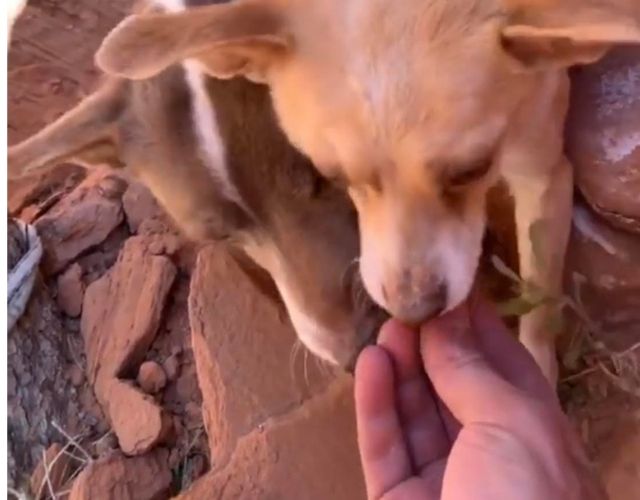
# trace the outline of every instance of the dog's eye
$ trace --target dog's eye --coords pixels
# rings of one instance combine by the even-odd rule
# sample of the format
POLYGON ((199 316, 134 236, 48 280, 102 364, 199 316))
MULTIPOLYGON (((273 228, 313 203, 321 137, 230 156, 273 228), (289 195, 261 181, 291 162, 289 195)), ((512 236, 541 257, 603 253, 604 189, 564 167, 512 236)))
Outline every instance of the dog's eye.
POLYGON ((460 188, 465 187, 483 178, 489 171, 493 162, 493 156, 487 156, 475 161, 461 169, 446 174, 445 181, 445 186, 448 188, 460 188))

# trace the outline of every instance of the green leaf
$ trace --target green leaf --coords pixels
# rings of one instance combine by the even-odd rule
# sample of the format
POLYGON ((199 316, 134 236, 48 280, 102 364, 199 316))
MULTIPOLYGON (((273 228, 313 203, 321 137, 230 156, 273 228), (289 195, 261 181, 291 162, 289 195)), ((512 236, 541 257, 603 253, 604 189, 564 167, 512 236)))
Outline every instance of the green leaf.
POLYGON ((519 296, 497 304, 497 310, 501 316, 523 316, 530 312, 537 307, 537 304, 531 302, 524 297, 519 296))

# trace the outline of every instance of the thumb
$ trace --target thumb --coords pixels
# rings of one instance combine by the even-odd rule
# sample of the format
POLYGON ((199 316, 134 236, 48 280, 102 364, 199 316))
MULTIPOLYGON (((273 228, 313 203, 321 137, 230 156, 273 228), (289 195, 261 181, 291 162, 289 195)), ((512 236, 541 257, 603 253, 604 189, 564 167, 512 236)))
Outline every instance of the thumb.
POLYGON ((509 421, 523 400, 517 389, 500 375, 492 365, 482 349, 476 332, 472 329, 468 307, 463 305, 444 315, 428 322, 421 327, 421 352, 426 371, 438 396, 460 423, 464 425, 478 420, 494 423, 509 421))

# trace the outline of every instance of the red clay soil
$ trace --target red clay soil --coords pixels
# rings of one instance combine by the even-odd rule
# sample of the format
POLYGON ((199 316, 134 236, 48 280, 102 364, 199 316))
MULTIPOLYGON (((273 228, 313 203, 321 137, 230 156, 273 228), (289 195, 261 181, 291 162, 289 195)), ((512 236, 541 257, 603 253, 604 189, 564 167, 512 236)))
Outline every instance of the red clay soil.
MULTIPOLYGON (((264 298, 218 244, 197 248, 180 237, 146 189, 103 169, 89 173, 73 164, 9 183, 9 212, 38 226, 46 249, 41 278, 27 313, 9 337, 9 469, 12 488, 28 489, 28 477, 34 470, 33 487, 44 498, 51 497, 41 462, 43 455, 58 498, 86 499, 163 499, 177 494, 186 499, 357 499, 365 497, 356 448, 351 378, 335 373, 298 349, 295 335, 280 306, 264 298), (62 448, 76 457, 69 461, 62 448)), ((567 284, 571 289, 575 272, 586 279, 581 303, 601 326, 589 336, 581 332, 564 341, 562 399, 605 478, 612 499, 624 500, 640 488, 640 407, 633 370, 636 350, 619 355, 640 340, 631 312, 638 309, 640 236, 611 227, 585 207, 572 236, 567 284)), ((14 30, 9 69, 9 143, 31 135, 89 93, 97 83, 91 57, 101 39, 126 11, 129 1, 32 0, 14 30)), ((503 221, 486 248, 513 263, 513 240, 503 221)))

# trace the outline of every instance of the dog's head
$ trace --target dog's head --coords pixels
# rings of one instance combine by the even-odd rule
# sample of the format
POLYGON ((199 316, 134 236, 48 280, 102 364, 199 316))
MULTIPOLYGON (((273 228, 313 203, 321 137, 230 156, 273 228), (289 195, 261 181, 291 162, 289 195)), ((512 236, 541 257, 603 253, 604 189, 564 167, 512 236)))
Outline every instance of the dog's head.
POLYGON ((281 124, 292 141, 312 159, 324 176, 344 182, 358 210, 361 236, 361 271, 367 289, 376 301, 403 320, 415 322, 454 306, 468 295, 477 265, 484 225, 484 199, 505 149, 505 136, 514 114, 533 89, 541 72, 596 60, 615 42, 640 42, 640 29, 621 7, 598 1, 566 0, 407 0, 399 3, 380 0, 249 0, 195 9, 183 13, 129 17, 107 38, 96 59, 106 71, 130 78, 146 78, 178 60, 196 58, 209 74, 223 78, 239 75, 269 84, 281 124))

